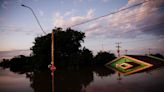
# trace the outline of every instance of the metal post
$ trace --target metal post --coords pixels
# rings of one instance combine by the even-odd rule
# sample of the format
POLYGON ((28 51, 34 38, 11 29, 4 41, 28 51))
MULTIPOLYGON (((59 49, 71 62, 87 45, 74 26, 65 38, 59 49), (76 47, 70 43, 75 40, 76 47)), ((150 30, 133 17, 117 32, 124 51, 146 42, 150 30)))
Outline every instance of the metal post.
POLYGON ((125 50, 125 55, 127 55, 128 50, 125 50))
POLYGON ((52 78, 52 92, 54 92, 54 72, 56 68, 54 65, 54 31, 52 31, 51 38, 51 67, 50 67, 52 78))
POLYGON ((51 42, 52 40, 51 45, 51 56, 52 54, 51 59, 52 60, 51 64, 54 65, 54 31, 52 31, 51 38, 51 42))
POLYGON ((52 40, 51 45, 51 71, 54 72, 56 68, 55 69, 54 62, 54 31, 52 31, 51 42, 52 40))
POLYGON ((118 57, 120 57, 120 51, 121 45, 120 47, 121 42, 115 43, 118 45, 116 46, 117 48, 118 57))
POLYGON ((150 55, 151 54, 151 50, 153 49, 149 48, 148 49, 148 54, 150 55))

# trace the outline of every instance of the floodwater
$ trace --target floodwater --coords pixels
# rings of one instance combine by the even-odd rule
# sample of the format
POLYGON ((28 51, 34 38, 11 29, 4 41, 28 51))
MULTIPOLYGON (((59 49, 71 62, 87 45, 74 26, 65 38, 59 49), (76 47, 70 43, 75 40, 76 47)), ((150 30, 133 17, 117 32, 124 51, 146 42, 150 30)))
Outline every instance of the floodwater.
MULTIPOLYGON (((77 70, 56 70, 54 74, 54 92, 164 92, 164 67, 150 71, 137 73, 126 76, 120 75, 117 73, 105 67, 98 68, 88 68, 77 70)), ((52 92, 52 83, 51 79, 52 77, 50 72, 49 71, 41 72, 37 72, 22 74, 14 73, 7 69, 3 70, 4 69, 0 69, 0 92, 52 92)))

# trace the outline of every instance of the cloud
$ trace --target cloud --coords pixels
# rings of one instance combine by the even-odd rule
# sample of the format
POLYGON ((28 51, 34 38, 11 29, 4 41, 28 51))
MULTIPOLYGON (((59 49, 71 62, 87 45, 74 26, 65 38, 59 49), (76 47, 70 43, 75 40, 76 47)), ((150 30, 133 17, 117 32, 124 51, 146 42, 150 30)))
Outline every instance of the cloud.
POLYGON ((64 16, 72 16, 78 11, 74 9, 71 10, 64 13, 64 16))
POLYGON ((74 10, 68 11, 63 14, 62 14, 59 12, 55 12, 53 18, 54 21, 53 22, 54 26, 58 27, 62 27, 66 28, 74 25, 88 20, 93 18, 94 14, 94 9, 89 9, 86 14, 87 15, 81 16, 73 16, 73 15, 75 11, 74 10), (65 19, 65 17, 69 16, 72 15, 69 19, 65 19))
POLYGON ((40 0, 34 0, 32 1, 38 2, 40 0))
POLYGON ((17 34, 21 34, 22 33, 27 35, 36 36, 37 34, 37 36, 43 33, 40 31, 38 31, 38 28, 31 28, 24 26, 26 27, 21 26, 23 27, 12 25, 6 25, 2 24, 1 26, 0 24, 0 36, 3 37, 3 35, 17 34))
POLYGON ((112 1, 110 0, 102 0, 102 2, 106 3, 107 2, 112 1))
POLYGON ((90 27, 86 30, 85 29, 86 36, 90 36, 94 35, 94 34, 99 32, 100 29, 98 29, 102 27, 101 26, 98 22, 96 22, 94 23, 88 26, 90 27), (95 31, 92 31, 93 30, 95 31))
POLYGON ((85 0, 73 0, 74 4, 81 3, 85 0))
MULTIPOLYGON (((94 25, 93 24, 96 26, 88 26, 88 30, 87 28, 86 31, 87 36, 92 37, 100 36, 104 36, 108 38, 111 37, 115 37, 115 38, 119 37, 128 38, 133 38, 139 36, 137 35, 146 34, 152 34, 156 36, 160 35, 164 35, 164 31, 163 33, 164 27, 163 28, 164 22, 163 23, 164 18, 164 12, 159 12, 161 5, 164 5, 164 0, 160 0, 156 1, 157 0, 151 0, 153 1, 149 1, 139 6, 134 7, 130 9, 122 11, 116 14, 110 15, 101 19, 97 20, 94 22, 90 23, 90 25, 94 25)), ((127 4, 123 7, 117 10, 119 10, 128 7, 135 4, 143 2, 140 0, 129 0, 127 4)))
POLYGON ((44 16, 44 12, 43 11, 39 9, 38 12, 39 10, 39 15, 42 16, 44 16))
POLYGON ((0 25, 2 25, 6 20, 4 17, 0 17, 0 25))
POLYGON ((82 2, 84 0, 79 0, 77 1, 82 2))
POLYGON ((3 1, 1 5, 2 8, 4 9, 8 9, 9 2, 7 1, 3 1))

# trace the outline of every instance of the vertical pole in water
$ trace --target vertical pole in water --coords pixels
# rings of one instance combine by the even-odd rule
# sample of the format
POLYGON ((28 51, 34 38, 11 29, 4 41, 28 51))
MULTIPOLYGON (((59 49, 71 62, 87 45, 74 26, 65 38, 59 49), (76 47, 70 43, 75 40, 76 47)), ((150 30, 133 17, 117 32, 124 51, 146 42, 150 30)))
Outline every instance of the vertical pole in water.
POLYGON ((118 45, 116 46, 117 48, 118 57, 120 57, 120 51, 121 45, 120 47, 121 42, 115 43, 118 45))
POLYGON ((51 68, 52 81, 52 92, 54 92, 54 72, 56 68, 55 69, 54 62, 54 31, 52 31, 51 40, 52 41, 51 44, 51 61, 52 59, 51 63, 51 67, 50 70, 51 68))
POLYGON ((55 72, 53 71, 55 70, 54 61, 54 31, 52 31, 51 41, 52 39, 51 46, 51 61, 52 59, 51 64, 51 71, 55 72))
POLYGON ((125 55, 127 55, 128 50, 125 50, 125 55))
POLYGON ((153 49, 149 48, 148 47, 148 52, 149 50, 148 55, 151 55, 151 50, 153 49))

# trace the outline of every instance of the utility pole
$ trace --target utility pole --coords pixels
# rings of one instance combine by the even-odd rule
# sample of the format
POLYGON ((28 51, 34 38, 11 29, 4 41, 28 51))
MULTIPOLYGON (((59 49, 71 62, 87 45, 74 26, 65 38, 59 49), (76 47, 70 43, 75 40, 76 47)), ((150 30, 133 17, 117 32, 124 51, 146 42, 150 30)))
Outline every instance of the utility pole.
POLYGON ((103 42, 102 44, 102 51, 104 51, 103 42))
MULTIPOLYGON (((51 42, 52 40, 51 45, 51 68, 50 68, 52 72, 53 73, 55 71, 56 67, 54 65, 54 32, 53 30, 51 36, 52 34, 51 38, 51 42)), ((53 74, 52 74, 52 75, 53 75, 53 74)))
POLYGON ((150 56, 152 48, 148 48, 148 53, 150 56))
POLYGON ((103 38, 101 38, 100 44, 101 42, 101 47, 100 51, 102 51, 103 53, 104 49, 103 38))
POLYGON ((128 50, 126 48, 125 53, 126 56, 128 51, 128 50))
POLYGON ((120 51, 121 45, 120 47, 121 42, 115 43, 118 45, 116 46, 117 48, 118 57, 120 57, 120 51))
POLYGON ((54 31, 52 29, 51 40, 51 64, 50 68, 52 77, 52 92, 54 92, 54 72, 56 69, 56 67, 54 65, 54 31))

